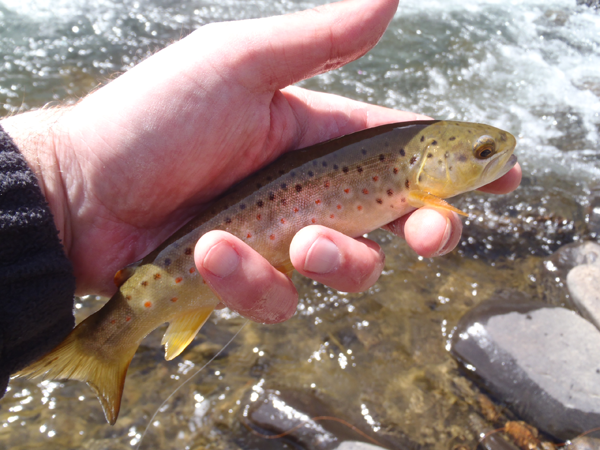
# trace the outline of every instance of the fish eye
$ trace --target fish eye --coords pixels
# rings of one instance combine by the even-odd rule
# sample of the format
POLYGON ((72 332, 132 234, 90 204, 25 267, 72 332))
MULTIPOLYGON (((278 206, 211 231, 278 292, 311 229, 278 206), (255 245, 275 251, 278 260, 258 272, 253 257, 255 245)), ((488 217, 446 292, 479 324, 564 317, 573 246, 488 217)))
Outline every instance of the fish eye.
POLYGON ((474 146, 474 154, 476 158, 482 160, 487 159, 494 155, 496 152, 495 140, 491 137, 486 135, 480 137, 477 141, 474 146))

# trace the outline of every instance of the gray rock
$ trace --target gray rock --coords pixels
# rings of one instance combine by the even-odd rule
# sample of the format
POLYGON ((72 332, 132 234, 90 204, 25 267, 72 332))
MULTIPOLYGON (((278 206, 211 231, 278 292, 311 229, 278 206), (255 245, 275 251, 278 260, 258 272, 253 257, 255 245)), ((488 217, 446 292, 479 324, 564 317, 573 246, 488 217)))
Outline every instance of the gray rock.
POLYGON ((571 295, 572 299, 580 313, 594 323, 596 327, 600 329, 600 264, 588 264, 574 267, 567 275, 567 286, 571 295))
POLYGON ((558 439, 565 440, 571 438, 600 425, 600 331, 576 313, 566 309, 529 301, 523 294, 504 292, 492 301, 481 304, 463 317, 453 335, 451 353, 494 395, 525 420, 558 439))
POLYGON ((565 445, 565 450, 600 450, 600 439, 595 438, 587 436, 583 436, 577 438, 570 442, 565 445))

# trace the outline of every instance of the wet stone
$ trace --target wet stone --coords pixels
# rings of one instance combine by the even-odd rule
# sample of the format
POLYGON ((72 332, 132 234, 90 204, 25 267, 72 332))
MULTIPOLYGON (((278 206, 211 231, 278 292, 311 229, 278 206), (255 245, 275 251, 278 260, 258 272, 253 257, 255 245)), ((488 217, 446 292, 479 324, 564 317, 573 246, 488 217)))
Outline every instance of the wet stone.
POLYGON ((567 443, 564 448, 566 450, 600 450, 600 439, 588 436, 581 436, 567 443))
POLYGON ((600 421, 600 331, 574 311, 537 302, 533 302, 526 296, 517 292, 504 291, 491 300, 480 305, 472 310, 461 319, 453 335, 451 352, 463 365, 491 394, 504 403, 524 420, 560 440, 571 439, 597 426, 600 421))
POLYGON ((589 264, 576 266, 568 273, 567 280, 567 285, 574 303, 581 314, 593 323, 600 329, 600 261, 595 264, 589 264))

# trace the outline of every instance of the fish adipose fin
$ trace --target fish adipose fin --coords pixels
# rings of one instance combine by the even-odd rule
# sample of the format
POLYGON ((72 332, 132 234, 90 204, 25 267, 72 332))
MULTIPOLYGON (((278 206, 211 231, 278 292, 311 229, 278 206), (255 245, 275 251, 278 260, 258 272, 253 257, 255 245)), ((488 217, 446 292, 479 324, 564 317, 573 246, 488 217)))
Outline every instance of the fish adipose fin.
POLYGON ((84 321, 72 331, 62 343, 49 353, 28 367, 17 373, 17 376, 26 376, 30 378, 44 377, 46 379, 66 379, 84 381, 91 387, 96 394, 102 406, 106 419, 111 425, 115 424, 119 413, 126 372, 138 346, 122 349, 118 352, 112 353, 110 357, 104 357, 92 349, 87 348, 81 338, 85 334, 86 328, 84 321))
POLYGON ((431 194, 419 191, 411 191, 408 195, 408 203, 415 208, 419 208, 425 206, 429 206, 437 208, 444 209, 451 211, 464 216, 468 216, 468 214, 454 207, 448 203, 444 200, 431 194))
POLYGON ((166 332, 162 340, 162 344, 165 345, 165 360, 171 360, 180 354, 190 343, 194 338, 213 310, 215 306, 202 307, 192 312, 187 311, 175 317, 170 323, 166 332))

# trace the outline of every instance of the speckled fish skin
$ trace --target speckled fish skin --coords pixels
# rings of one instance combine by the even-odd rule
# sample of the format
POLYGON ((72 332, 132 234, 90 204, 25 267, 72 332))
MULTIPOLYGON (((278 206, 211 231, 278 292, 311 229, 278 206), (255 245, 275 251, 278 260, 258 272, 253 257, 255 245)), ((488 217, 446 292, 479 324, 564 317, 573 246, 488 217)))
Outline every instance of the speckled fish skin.
POLYGON ((427 204, 452 208, 441 200, 484 185, 505 174, 516 162, 513 152, 516 142, 511 134, 487 125, 444 121, 418 121, 380 126, 285 154, 273 163, 248 178, 228 192, 209 209, 191 221, 144 259, 117 273, 120 289, 101 310, 83 321, 58 348, 23 371, 21 375, 77 379, 87 382, 97 393, 109 422, 114 423, 118 414, 126 369, 141 340, 151 331, 163 323, 171 322, 164 339, 167 360, 177 356, 189 343, 219 301, 196 270, 192 251, 199 238, 208 231, 218 229, 232 233, 263 255, 272 265, 285 272, 290 271, 289 246, 294 235, 303 227, 314 224, 326 226, 353 237, 360 236, 394 220, 416 208, 427 204))

